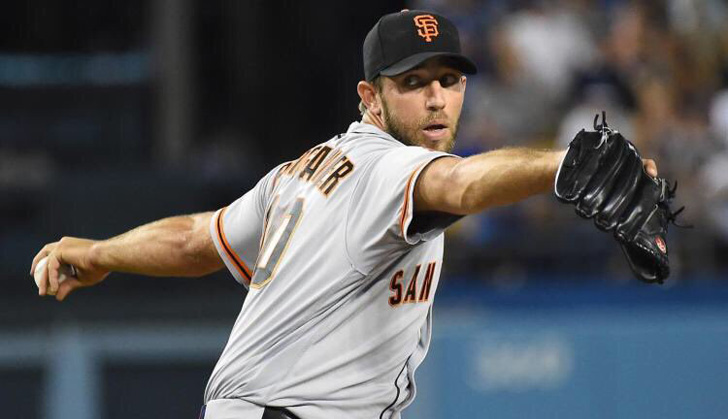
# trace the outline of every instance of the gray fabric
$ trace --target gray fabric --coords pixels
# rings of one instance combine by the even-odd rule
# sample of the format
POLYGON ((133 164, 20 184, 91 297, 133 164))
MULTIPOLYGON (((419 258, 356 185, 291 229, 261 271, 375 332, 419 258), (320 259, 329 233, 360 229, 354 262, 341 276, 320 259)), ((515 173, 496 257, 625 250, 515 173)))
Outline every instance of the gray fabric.
POLYGON ((352 123, 348 132, 316 147, 301 160, 279 166, 244 196, 213 218, 210 230, 221 257, 237 280, 242 276, 216 229, 221 225, 229 245, 253 272, 253 282, 225 348, 206 388, 205 401, 237 398, 257 405, 284 406, 302 418, 342 417, 351 418, 395 418, 414 396, 414 372, 426 353, 430 338, 430 309, 438 283, 443 251, 443 226, 414 234, 406 232, 413 216, 412 193, 417 177, 427 163, 446 154, 404 145, 370 124, 352 123), (353 169, 327 196, 321 190, 328 171, 333 173, 344 158, 353 164, 353 169), (313 173, 304 173, 324 155, 333 158, 331 165, 325 158, 313 173))

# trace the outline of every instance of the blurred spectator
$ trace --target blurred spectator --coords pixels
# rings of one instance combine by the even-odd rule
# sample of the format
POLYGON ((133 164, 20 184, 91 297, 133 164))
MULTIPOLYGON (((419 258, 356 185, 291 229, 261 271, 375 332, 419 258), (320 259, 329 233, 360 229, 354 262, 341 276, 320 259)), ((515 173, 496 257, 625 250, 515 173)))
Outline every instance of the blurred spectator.
MULTIPOLYGON (((564 147, 581 128, 591 129, 595 113, 605 110, 609 124, 634 142, 645 157, 656 158, 661 176, 680 182, 677 206, 687 203, 686 220, 710 219, 718 229, 700 226, 694 230, 670 230, 675 273, 691 273, 726 265, 711 247, 716 240, 728 243, 728 84, 723 76, 728 68, 727 4, 719 0, 617 1, 604 2, 535 0, 514 2, 458 2, 455 10, 462 14, 462 3, 471 11, 484 10, 483 3, 489 3, 491 29, 482 34, 487 56, 475 59, 489 64, 485 71, 469 80, 466 113, 462 119, 459 152, 464 155, 504 146, 533 145, 564 147)), ((450 242, 460 250, 485 245, 492 256, 486 265, 471 262, 469 266, 492 272, 515 266, 557 271, 574 269, 554 260, 567 255, 575 237, 579 239, 581 254, 610 252, 616 262, 620 257, 609 237, 596 237, 587 225, 545 198, 528 201, 506 211, 495 210, 466 221, 468 226, 452 232, 450 242), (550 250, 539 256, 539 247, 545 244, 550 250)), ((458 264, 467 266, 467 256, 460 254, 458 264)), ((448 13, 447 5, 440 3, 442 13, 448 13)), ((470 257, 483 260, 479 251, 470 257)), ((483 19, 484 13, 470 15, 483 19)))
POLYGON ((565 97, 574 73, 592 63, 596 55, 595 46, 590 33, 586 26, 585 16, 578 14, 576 10, 566 6, 566 2, 552 2, 538 1, 506 18, 502 24, 504 34, 503 39, 512 48, 519 67, 518 72, 514 77, 527 79, 537 89, 536 93, 543 94, 556 101, 565 97))
MULTIPOLYGON (((464 51, 478 63, 480 74, 470 77, 456 153, 468 155, 506 146, 565 147, 580 129, 591 127, 595 113, 606 111, 608 124, 634 142, 645 156, 657 159, 660 175, 680 182, 677 206, 686 204, 685 219, 709 221, 693 230, 670 230, 671 252, 676 268, 685 273, 728 268, 720 252, 728 247, 728 4, 723 0, 412 0, 409 8, 433 9, 450 16, 460 29, 464 51)), ((140 2, 120 3, 107 7, 86 1, 83 15, 46 1, 46 9, 12 6, 6 15, 0 54, 6 64, 1 81, 4 120, 0 121, 0 214, 6 219, 5 230, 21 230, 37 221, 44 202, 52 201, 47 192, 73 175, 85 180, 105 176, 112 179, 152 168, 156 120, 151 98, 158 94, 148 66, 155 59, 149 20, 154 18, 140 2), (33 77, 16 64, 29 62, 47 69, 39 74, 73 76, 69 79, 33 77), (39 23, 60 15, 75 30, 63 30, 39 23), (94 175, 62 162, 85 155, 84 168, 94 165, 94 175), (67 72, 55 64, 59 60, 80 63, 67 72), (74 68, 95 69, 91 74, 74 68), (27 28, 17 34, 13 27, 27 28)), ((283 125, 265 126, 259 120, 282 103, 266 83, 285 76, 256 66, 276 56, 244 36, 259 22, 275 21, 279 16, 258 5, 251 10, 230 4, 207 3, 195 10, 198 16, 192 49, 201 53, 195 65, 198 85, 191 87, 200 99, 196 104, 194 138, 182 161, 193 177, 177 172, 174 182, 198 181, 207 205, 221 205, 236 197, 276 160, 292 157, 320 129, 321 122, 309 122, 303 113, 290 126, 312 125, 311 134, 289 137, 283 125), (272 137, 282 146, 265 143, 272 137), (264 98, 262 104, 249 99, 264 98)), ((491 274, 545 272, 564 273, 626 270, 619 251, 609 235, 598 235, 590 225, 545 196, 505 209, 497 209, 462 220, 450 234, 450 269, 491 274), (579 259, 606 260, 604 267, 566 265, 563 261, 579 259)), ((290 42, 283 53, 297 57, 299 44, 290 42)), ((342 60, 343 73, 360 71, 342 60)), ((281 43, 291 37, 271 30, 281 43)), ((331 78, 328 73, 315 80, 315 86, 331 78)), ((352 84, 341 88, 351 94, 352 84)), ((300 99, 286 96, 293 105, 300 99)))

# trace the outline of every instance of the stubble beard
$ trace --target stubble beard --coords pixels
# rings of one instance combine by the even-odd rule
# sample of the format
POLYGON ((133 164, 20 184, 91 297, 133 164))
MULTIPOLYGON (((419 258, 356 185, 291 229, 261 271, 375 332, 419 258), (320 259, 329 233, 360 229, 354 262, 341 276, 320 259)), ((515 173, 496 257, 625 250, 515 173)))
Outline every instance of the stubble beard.
MULTIPOLYGON (((387 127, 386 132, 406 145, 413 145, 428 148, 424 143, 424 140, 419 140, 419 127, 426 125, 429 122, 441 116, 434 112, 427 117, 415 124, 414 128, 408 127, 397 117, 391 112, 384 98, 382 101, 383 119, 387 127)), ((449 153, 453 150, 458 129, 458 121, 451 127, 451 136, 443 141, 438 143, 438 151, 443 151, 449 153)))

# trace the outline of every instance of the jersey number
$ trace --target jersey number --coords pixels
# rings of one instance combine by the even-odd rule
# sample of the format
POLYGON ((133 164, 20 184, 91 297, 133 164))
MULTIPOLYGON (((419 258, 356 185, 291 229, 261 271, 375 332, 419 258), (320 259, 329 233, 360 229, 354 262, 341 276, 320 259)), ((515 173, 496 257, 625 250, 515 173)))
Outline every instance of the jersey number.
POLYGON ((269 221, 270 225, 266 230, 260 255, 256 264, 255 272, 251 280, 250 286, 254 288, 260 288, 267 284, 273 277, 280 261, 287 248, 291 238, 301 218, 303 211, 303 199, 299 198, 289 207, 288 211, 281 215, 271 214, 273 220, 269 221))

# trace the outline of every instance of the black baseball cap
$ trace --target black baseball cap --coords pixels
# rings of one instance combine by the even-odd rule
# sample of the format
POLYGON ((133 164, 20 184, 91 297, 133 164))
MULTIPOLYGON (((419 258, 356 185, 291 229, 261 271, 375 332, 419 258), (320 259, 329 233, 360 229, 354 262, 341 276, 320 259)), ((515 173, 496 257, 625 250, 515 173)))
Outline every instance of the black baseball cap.
POLYGON ((392 76, 405 72, 419 65, 428 59, 438 56, 449 57, 456 68, 467 74, 477 74, 477 66, 469 59, 462 55, 458 30, 453 23, 438 13, 420 10, 406 10, 385 15, 378 21, 366 36, 363 47, 363 56, 365 77, 367 81, 371 81, 379 75, 392 76))

